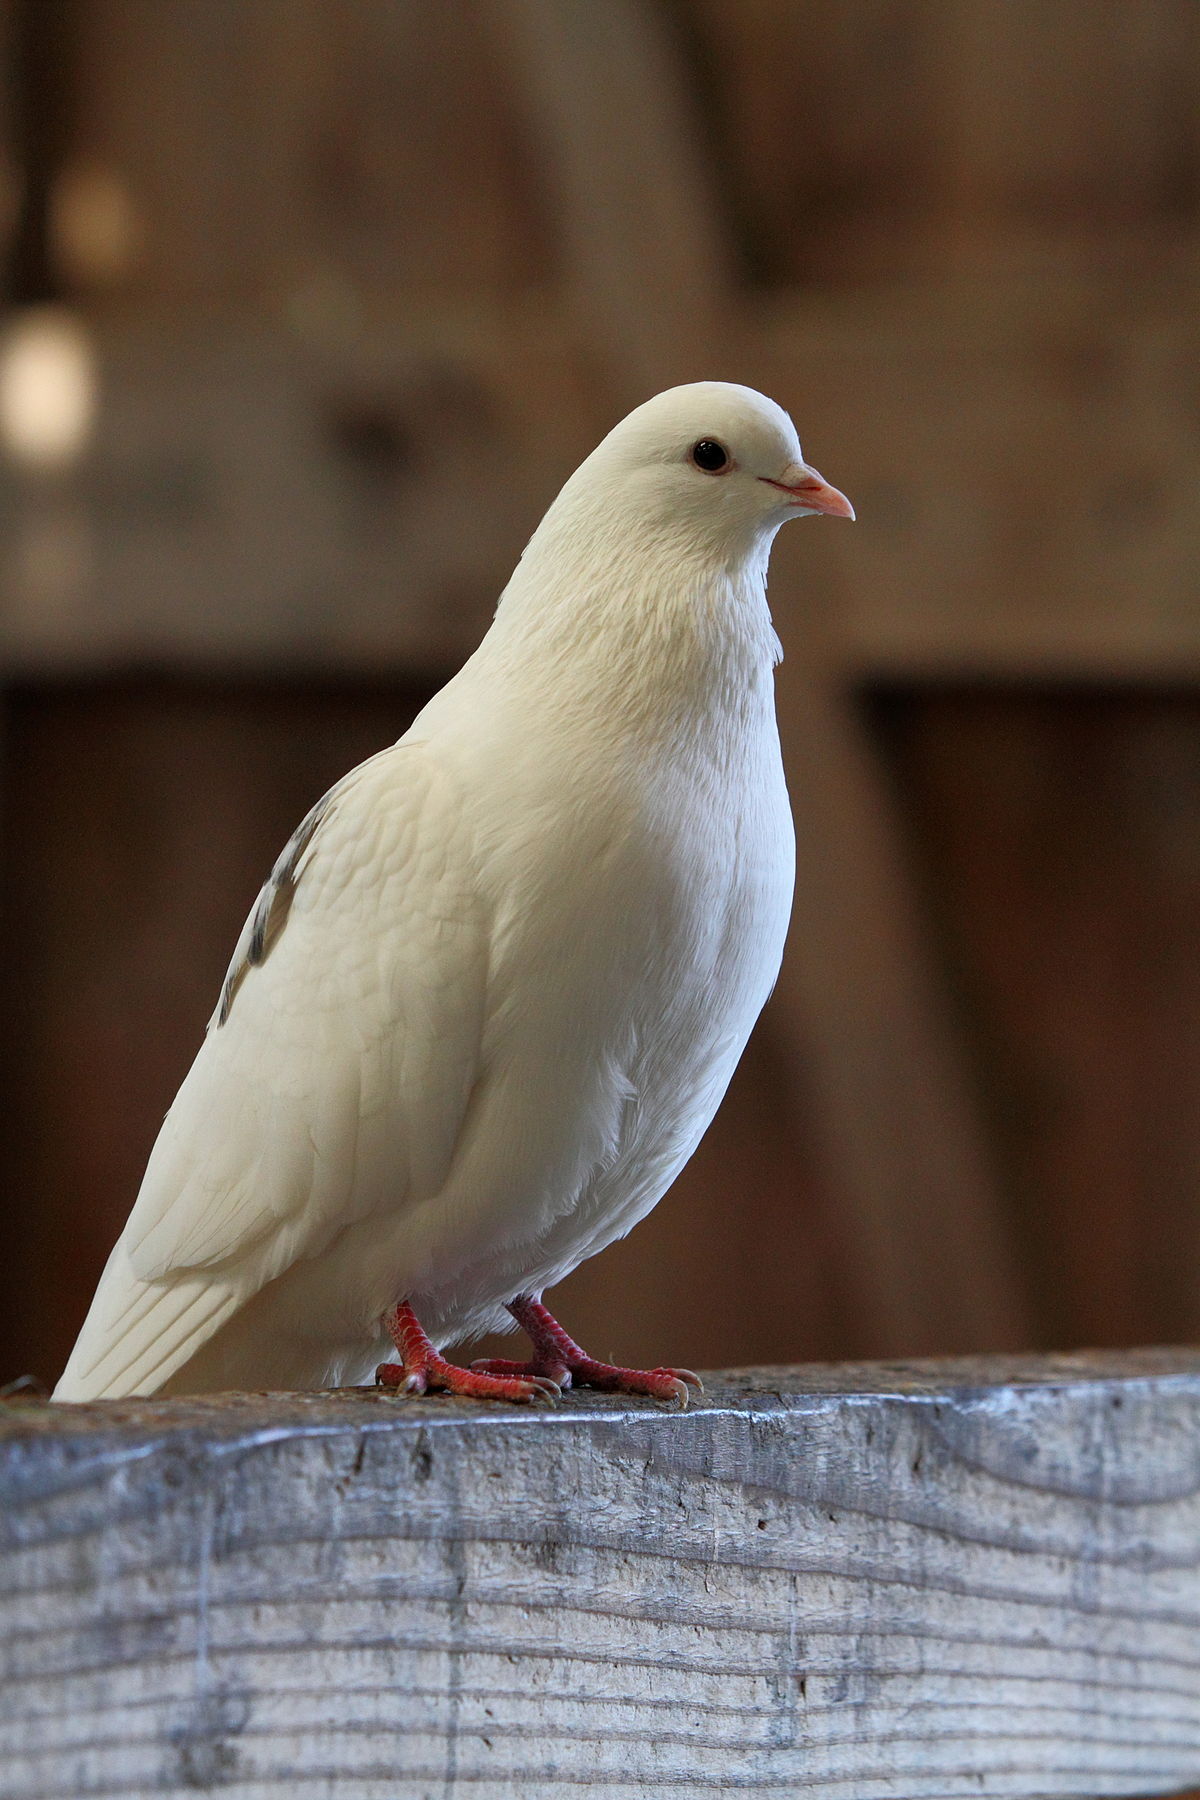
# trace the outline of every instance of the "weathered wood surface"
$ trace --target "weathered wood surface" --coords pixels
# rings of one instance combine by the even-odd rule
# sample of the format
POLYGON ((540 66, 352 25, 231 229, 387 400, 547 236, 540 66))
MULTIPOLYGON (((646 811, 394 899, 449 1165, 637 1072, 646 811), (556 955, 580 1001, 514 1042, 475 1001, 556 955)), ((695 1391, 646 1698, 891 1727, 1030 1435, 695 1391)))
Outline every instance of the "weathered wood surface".
POLYGON ((0 1762, 5 1796, 313 1793, 322 1796, 654 1796, 738 1792, 871 1800, 905 1796, 1110 1796, 1177 1791, 1200 1770, 1200 1352, 1149 1351, 1121 1356, 734 1371, 713 1380, 707 1400, 685 1415, 598 1397, 571 1398, 553 1414, 356 1394, 0 1408, 0 1762))

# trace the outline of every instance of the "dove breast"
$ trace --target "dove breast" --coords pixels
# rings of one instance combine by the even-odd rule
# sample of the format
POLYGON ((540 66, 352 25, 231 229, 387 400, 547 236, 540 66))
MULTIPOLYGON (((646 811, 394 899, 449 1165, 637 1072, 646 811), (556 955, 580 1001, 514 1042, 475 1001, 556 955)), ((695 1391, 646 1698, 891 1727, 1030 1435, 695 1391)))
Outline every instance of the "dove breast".
POLYGON ((577 729, 557 735, 544 721, 529 747, 513 732, 501 743, 471 740, 470 755, 488 766, 487 783, 462 770, 461 789, 488 802, 472 824, 490 935, 488 994, 479 1076, 447 1183, 436 1199, 395 1223, 419 1315, 437 1339, 498 1326, 504 1299, 552 1285, 584 1258, 630 1230, 661 1197, 709 1124, 779 969, 795 871, 792 825, 768 692, 762 730, 672 756, 648 755, 635 737, 593 743, 591 757, 579 757, 577 729), (414 1261, 419 1213, 432 1215, 414 1261))

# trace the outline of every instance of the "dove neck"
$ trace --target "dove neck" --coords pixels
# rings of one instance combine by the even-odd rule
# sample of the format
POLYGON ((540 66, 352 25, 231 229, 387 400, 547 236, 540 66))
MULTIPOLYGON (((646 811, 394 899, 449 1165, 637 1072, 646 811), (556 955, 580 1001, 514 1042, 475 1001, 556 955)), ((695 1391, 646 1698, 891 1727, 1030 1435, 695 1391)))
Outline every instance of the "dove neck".
POLYGON ((571 546, 538 536, 528 548, 503 595, 492 628, 477 654, 499 677, 519 684, 527 696, 532 673, 546 705, 577 709, 583 697, 590 711, 618 725, 635 724, 655 735, 694 726, 708 730, 720 716, 747 724, 766 709, 773 716, 773 669, 781 654, 767 606, 765 587, 769 540, 728 563, 671 537, 648 545, 609 544, 607 557, 592 543, 573 556, 571 546))

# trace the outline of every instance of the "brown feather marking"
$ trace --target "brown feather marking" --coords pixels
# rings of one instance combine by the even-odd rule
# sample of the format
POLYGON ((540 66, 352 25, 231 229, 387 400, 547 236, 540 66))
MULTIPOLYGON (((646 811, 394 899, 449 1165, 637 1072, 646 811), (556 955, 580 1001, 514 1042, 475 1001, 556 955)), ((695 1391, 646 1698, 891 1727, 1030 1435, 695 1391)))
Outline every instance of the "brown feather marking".
POLYGON ((244 954, 234 960, 227 975, 222 991, 217 1023, 219 1029, 228 1019, 234 998, 249 969, 262 964, 282 932, 287 920, 296 888, 298 865, 328 809, 335 790, 330 789, 308 812, 288 841, 260 892, 252 916, 248 943, 244 954))

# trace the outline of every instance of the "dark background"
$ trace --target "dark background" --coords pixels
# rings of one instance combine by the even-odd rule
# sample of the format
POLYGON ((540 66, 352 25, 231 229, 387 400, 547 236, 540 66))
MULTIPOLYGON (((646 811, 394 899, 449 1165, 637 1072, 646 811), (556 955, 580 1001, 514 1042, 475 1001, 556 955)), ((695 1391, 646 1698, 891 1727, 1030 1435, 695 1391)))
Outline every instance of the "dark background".
POLYGON ((200 1037, 249 901, 291 827, 334 777, 393 737, 476 642, 518 550, 567 472, 630 404, 672 381, 714 376, 760 385, 793 411, 810 457, 859 507, 856 527, 811 521, 779 544, 771 595, 786 650, 779 704, 801 841, 797 911, 785 973, 716 1124, 674 1191, 630 1239, 580 1270, 555 1296, 566 1323, 595 1354, 692 1364, 1189 1339, 1200 1327, 1200 428, 1200 17, 1193 0, 737 0, 604 0, 2 0, 0 210, 9 309, 0 335, 0 1374, 57 1376, 169 1102, 200 1037), (61 381, 96 402, 48 448, 28 440, 28 369, 37 425, 61 381))

